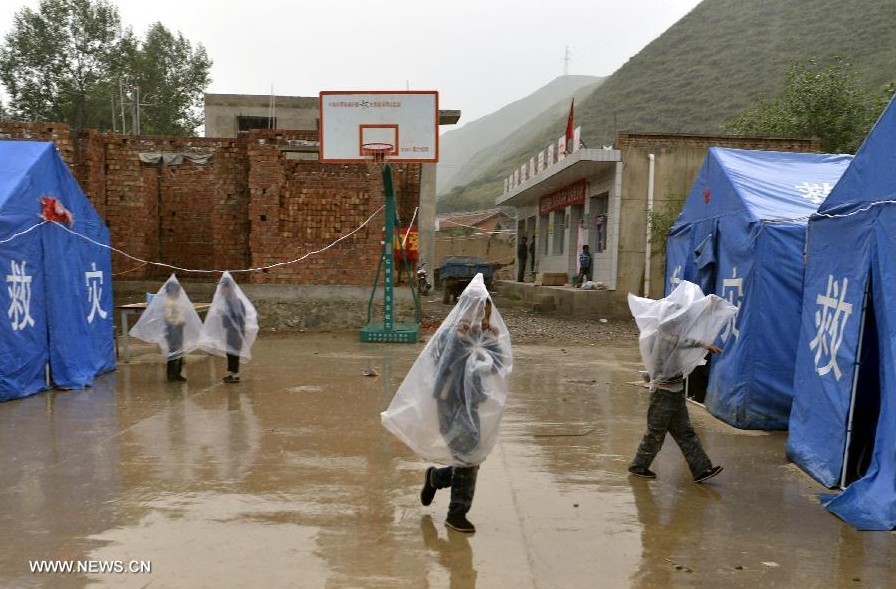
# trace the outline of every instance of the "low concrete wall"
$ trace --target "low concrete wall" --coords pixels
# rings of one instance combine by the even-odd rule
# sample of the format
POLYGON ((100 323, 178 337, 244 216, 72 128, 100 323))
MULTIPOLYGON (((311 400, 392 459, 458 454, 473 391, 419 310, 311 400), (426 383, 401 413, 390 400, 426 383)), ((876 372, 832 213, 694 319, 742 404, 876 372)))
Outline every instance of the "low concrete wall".
MULTIPOLYGON (((272 331, 302 329, 324 331, 332 330, 337 331, 359 329, 367 324, 367 311, 372 287, 276 285, 272 284, 240 284, 241 289, 257 309, 260 329, 272 331)), ((157 293, 162 283, 155 281, 131 281, 114 283, 114 299, 116 305, 145 302, 147 293, 157 293)), ((412 296, 407 285, 395 286, 395 320, 401 322, 411 321, 415 315, 412 296)), ((211 302, 217 285, 211 282, 193 283, 185 281, 181 285, 193 303, 211 302)), ((383 293, 380 287, 374 296, 373 321, 382 321, 383 293)), ((119 317, 116 312, 116 325, 120 330, 119 317)))
POLYGON ((496 281, 495 286, 502 297, 518 300, 525 304, 530 305, 537 311, 576 317, 630 319, 630 313, 624 297, 618 291, 602 290, 584 290, 566 286, 537 286, 531 283, 523 283, 512 281, 496 281))

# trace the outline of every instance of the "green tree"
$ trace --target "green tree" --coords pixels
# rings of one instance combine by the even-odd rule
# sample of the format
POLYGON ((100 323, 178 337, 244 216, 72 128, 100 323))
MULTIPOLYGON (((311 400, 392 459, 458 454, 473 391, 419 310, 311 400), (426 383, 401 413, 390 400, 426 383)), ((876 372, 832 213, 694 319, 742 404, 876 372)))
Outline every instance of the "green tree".
POLYGON ((132 132, 139 117, 141 132, 183 134, 191 133, 201 120, 197 110, 208 82, 211 63, 201 45, 194 49, 179 33, 176 37, 158 23, 152 26, 144 40, 137 39, 129 28, 123 30, 117 9, 105 0, 41 0, 37 11, 24 7, 14 16, 13 25, 0 48, 0 81, 9 93, 8 115, 25 120, 65 122, 75 127, 91 127, 105 130, 116 127, 123 117, 126 129, 132 132))
POLYGON ((855 153, 882 110, 880 98, 871 94, 858 80, 858 76, 849 63, 838 57, 832 64, 824 66, 811 59, 806 62, 794 62, 787 71, 785 86, 777 97, 770 99, 763 97, 751 108, 725 125, 726 131, 737 134, 810 138, 820 138, 822 151, 830 153, 855 153))
MULTIPOLYGON (((76 126, 97 126, 99 120, 92 115, 99 99, 98 90, 104 86, 120 60, 122 46, 130 32, 122 31, 117 9, 102 0, 92 3, 88 0, 42 0, 37 12, 25 7, 14 16, 13 25, 0 52, 0 79, 10 96, 10 110, 13 116, 23 119, 66 122, 76 126)), ((105 99, 105 119, 109 121, 110 105, 105 99)))
POLYGON ((176 36, 158 22, 151 26, 145 38, 133 55, 130 70, 133 74, 131 86, 131 100, 139 88, 140 116, 140 129, 143 134, 166 134, 183 135, 192 134, 202 121, 203 92, 210 82, 209 71, 212 63, 201 44, 194 48, 179 32, 176 36))

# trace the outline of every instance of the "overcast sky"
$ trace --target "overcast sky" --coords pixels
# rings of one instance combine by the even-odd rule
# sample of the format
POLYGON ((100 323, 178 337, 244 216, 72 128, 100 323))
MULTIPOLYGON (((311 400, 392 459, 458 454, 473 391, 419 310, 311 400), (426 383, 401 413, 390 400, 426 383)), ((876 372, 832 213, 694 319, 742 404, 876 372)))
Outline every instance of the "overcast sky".
MULTIPOLYGON (((440 108, 462 110, 461 124, 475 120, 531 93, 562 74, 608 76, 697 5, 701 0, 566 0, 559 2, 520 0, 264 0, 116 0, 122 22, 142 37, 151 23, 158 21, 172 31, 180 31, 191 43, 204 45, 212 61, 210 93, 271 94, 316 97, 321 90, 438 90, 440 108)), ((0 9, 0 35, 9 31, 14 13, 26 6, 36 9, 39 0, 5 0, 0 9)))

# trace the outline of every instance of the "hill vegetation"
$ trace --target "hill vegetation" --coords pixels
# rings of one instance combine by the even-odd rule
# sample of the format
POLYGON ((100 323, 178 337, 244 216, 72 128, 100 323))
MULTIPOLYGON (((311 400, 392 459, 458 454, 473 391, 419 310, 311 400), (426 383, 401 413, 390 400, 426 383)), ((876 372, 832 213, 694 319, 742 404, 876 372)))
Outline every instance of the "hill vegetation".
POLYGON ((570 97, 582 99, 601 83, 604 78, 571 75, 559 77, 528 96, 512 103, 493 113, 468 123, 458 129, 449 131, 441 135, 439 149, 440 156, 437 175, 437 193, 443 193, 455 186, 463 184, 470 173, 469 165, 479 159, 509 134, 529 124, 532 119, 550 113, 568 112, 570 97))
MULTIPOLYGON (((851 3, 834 0, 705 0, 580 101, 576 100, 576 125, 582 125, 582 141, 590 147, 613 143, 618 131, 665 133, 722 133, 724 124, 750 107, 762 97, 772 97, 782 89, 788 69, 796 61, 815 60, 821 64, 832 63, 839 58, 851 63, 870 93, 882 92, 896 77, 896 44, 892 44, 892 23, 896 22, 896 3, 891 0, 857 0, 851 3)), ((567 113, 546 112, 490 148, 496 156, 474 174, 468 174, 469 181, 440 196, 439 211, 491 207, 503 189, 503 178, 564 131, 567 113)))

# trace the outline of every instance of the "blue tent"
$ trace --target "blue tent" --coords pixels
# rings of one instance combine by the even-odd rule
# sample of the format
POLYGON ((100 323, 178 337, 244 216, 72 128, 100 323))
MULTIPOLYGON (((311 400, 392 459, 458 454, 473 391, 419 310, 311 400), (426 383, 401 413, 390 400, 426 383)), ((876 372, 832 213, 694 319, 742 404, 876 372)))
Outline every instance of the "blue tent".
POLYGON ((712 358, 705 400, 706 408, 715 416, 738 428, 770 430, 787 429, 792 397, 792 379, 796 352, 803 266, 802 258, 807 220, 841 176, 852 158, 844 155, 755 151, 711 147, 667 240, 666 294, 682 279, 697 283, 705 293, 715 293, 739 308, 738 316, 721 332, 718 344, 725 352, 712 358))
POLYGON ((108 230, 51 143, 0 141, 0 267, 6 288, 0 290, 5 315, 0 315, 0 401, 28 396, 54 385, 63 388, 81 388, 91 385, 95 376, 115 369, 114 319, 108 230), (52 199, 70 213, 71 223, 43 222, 42 199, 52 199), (51 382, 47 383, 47 365, 51 382))
POLYGON ((826 503, 828 509, 859 529, 888 530, 896 527, 896 318, 896 265, 896 152, 896 102, 891 102, 861 147, 847 171, 809 224, 807 257, 800 336, 794 376, 794 398, 787 449, 788 457, 819 482, 829 487, 846 486, 845 491, 826 503))

